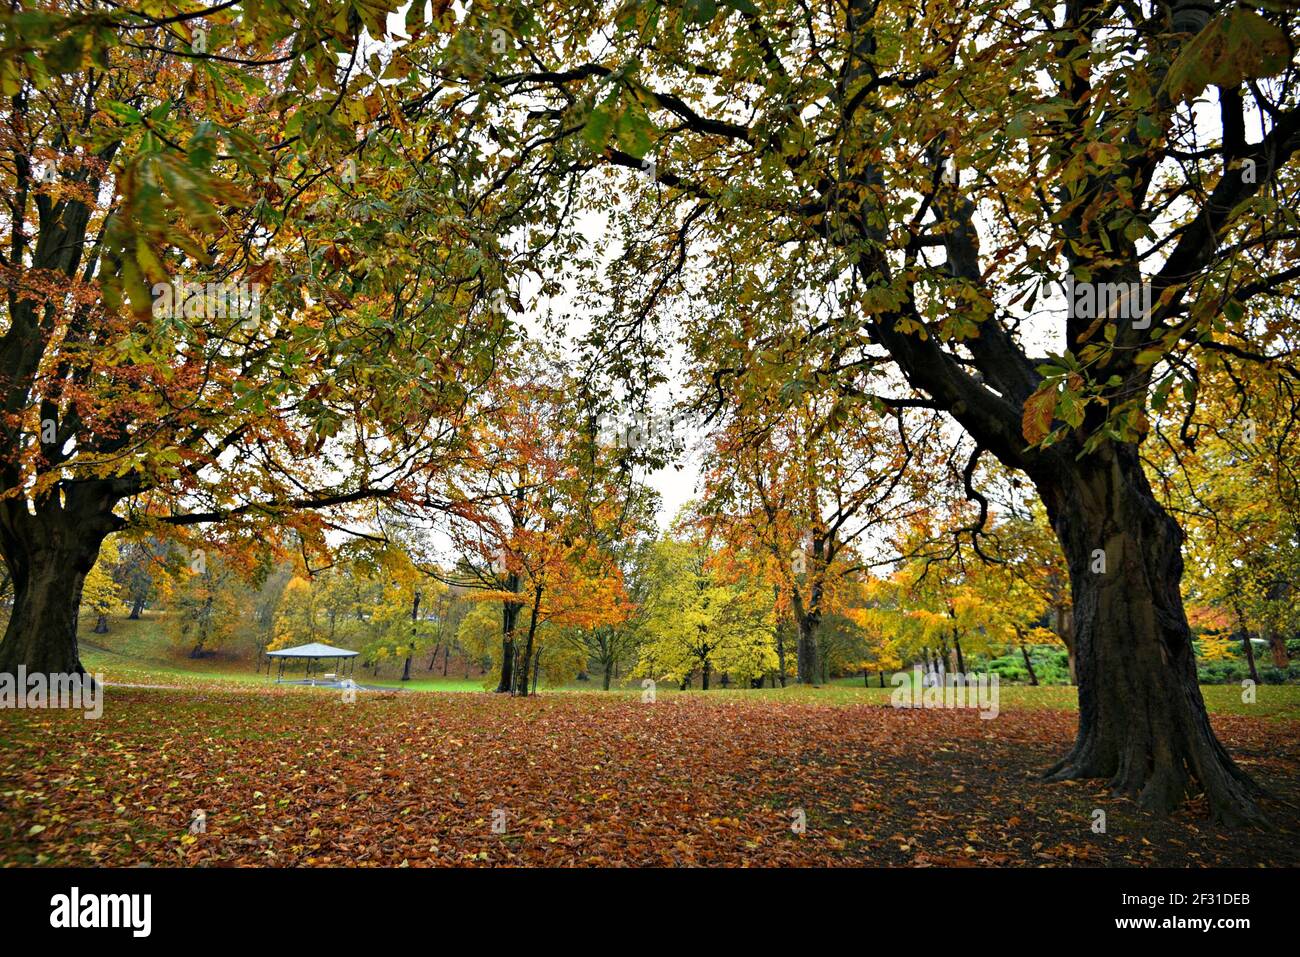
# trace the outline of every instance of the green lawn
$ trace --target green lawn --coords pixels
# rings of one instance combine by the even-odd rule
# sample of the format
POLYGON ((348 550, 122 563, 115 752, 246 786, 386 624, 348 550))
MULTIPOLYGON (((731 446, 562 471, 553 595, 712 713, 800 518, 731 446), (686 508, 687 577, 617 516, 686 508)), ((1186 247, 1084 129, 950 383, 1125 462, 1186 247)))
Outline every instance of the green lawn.
MULTIPOLYGON (((258 674, 251 662, 226 656, 192 659, 168 637, 159 613, 147 612, 139 622, 115 618, 107 635, 92 634, 90 621, 81 622, 81 658, 88 671, 103 674, 109 683, 191 687, 214 682, 261 686, 274 683, 265 673, 258 674)), ((697 690, 683 691, 662 683, 655 689, 658 696, 707 696, 717 699, 805 701, 829 706, 888 705, 893 687, 880 688, 874 674, 871 687, 864 687, 861 678, 840 678, 823 687, 792 686, 774 689, 715 688, 707 692, 697 690)), ((1210 711, 1281 720, 1300 720, 1300 685, 1260 685, 1254 703, 1244 704, 1239 685, 1206 685, 1201 688, 1210 711)), ((419 692, 480 692, 486 689, 481 677, 431 674, 419 666, 412 681, 402 682, 388 674, 377 678, 359 668, 355 676, 359 684, 419 692)), ((1071 710, 1077 707, 1076 689, 1071 686, 1027 686, 1002 683, 999 689, 1001 708, 1071 710)), ((587 682, 567 681, 563 691, 601 692, 600 675, 587 682)), ((611 690, 610 694, 642 695, 639 680, 611 690)), ((302 677, 300 670, 285 677, 302 677)))

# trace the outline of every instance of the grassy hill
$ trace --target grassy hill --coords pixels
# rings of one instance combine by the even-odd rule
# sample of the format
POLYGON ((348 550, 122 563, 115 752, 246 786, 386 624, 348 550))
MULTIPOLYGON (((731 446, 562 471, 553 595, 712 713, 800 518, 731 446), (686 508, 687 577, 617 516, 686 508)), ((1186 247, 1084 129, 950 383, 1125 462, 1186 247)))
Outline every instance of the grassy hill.
MULTIPOLYGON (((265 666, 258 672, 253 652, 247 648, 218 649, 209 655, 197 659, 189 657, 189 648, 174 641, 166 628, 166 612, 146 610, 138 621, 114 617, 106 634, 93 634, 94 618, 82 617, 78 637, 83 666, 92 673, 101 673, 109 683, 173 686, 183 687, 206 682, 231 682, 256 685, 273 683, 273 677, 266 673, 265 666)), ((420 666, 411 682, 401 682, 396 674, 401 663, 388 663, 377 677, 357 666, 356 678, 359 683, 414 690, 483 691, 482 679, 475 677, 468 680, 454 674, 443 677, 439 674, 431 675, 420 666)), ((301 675, 301 664, 294 673, 286 670, 286 677, 301 675)))

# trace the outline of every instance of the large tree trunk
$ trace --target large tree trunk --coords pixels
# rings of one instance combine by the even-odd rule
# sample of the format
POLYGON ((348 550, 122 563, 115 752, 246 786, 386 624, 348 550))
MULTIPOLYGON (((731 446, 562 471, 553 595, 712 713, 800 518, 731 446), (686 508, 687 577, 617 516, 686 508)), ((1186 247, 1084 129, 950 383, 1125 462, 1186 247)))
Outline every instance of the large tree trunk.
POLYGON ((30 673, 82 673, 77 640, 78 613, 85 576, 93 565, 98 549, 97 540, 92 551, 87 545, 52 542, 25 552, 18 549, 6 549, 4 556, 14 582, 13 609, 0 648, 0 673, 16 674, 20 664, 30 673))
POLYGON ((139 620, 145 604, 145 599, 137 597, 133 601, 130 614, 128 616, 128 620, 139 620))
POLYGON ((84 673, 79 659, 77 639, 78 614, 85 577, 93 567, 104 538, 124 524, 112 511, 123 492, 114 480, 71 480, 29 501, 19 496, 0 500, 0 554, 13 580, 13 610, 0 647, 0 673, 16 673, 17 666, 24 665, 29 673, 84 673))
POLYGON ((1237 768, 1212 731, 1197 681, 1193 646, 1179 590, 1183 570, 1181 529, 1155 500, 1134 446, 1109 446, 1061 475, 1036 479, 1054 529, 1061 542, 1070 569, 1079 694, 1079 726, 1074 749, 1047 774, 1051 780, 1109 778, 1113 789, 1135 796, 1141 806, 1161 812, 1172 811, 1197 784, 1205 792, 1214 818, 1231 822, 1261 819, 1254 797, 1260 790, 1237 768))

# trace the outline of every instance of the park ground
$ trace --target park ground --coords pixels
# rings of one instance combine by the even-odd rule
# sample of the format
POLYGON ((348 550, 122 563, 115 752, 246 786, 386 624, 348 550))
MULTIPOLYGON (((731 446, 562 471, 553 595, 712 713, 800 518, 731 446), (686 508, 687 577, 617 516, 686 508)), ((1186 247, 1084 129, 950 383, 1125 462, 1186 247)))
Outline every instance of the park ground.
POLYGON ((1094 781, 1046 785, 1038 777, 1071 743, 1076 721, 1074 688, 1003 686, 999 717, 983 721, 974 710, 894 710, 887 690, 843 682, 825 688, 664 692, 646 703, 639 691, 550 691, 528 700, 483 693, 480 680, 426 678, 402 691, 361 692, 348 704, 340 691, 271 685, 248 666, 172 659, 149 642, 147 625, 106 637, 86 635, 85 664, 108 680, 102 718, 88 721, 77 711, 0 711, 0 865, 144 865, 395 866, 454 865, 1295 866, 1300 859, 1300 687, 1262 686, 1253 705, 1233 686, 1203 688, 1216 730, 1240 764, 1268 788, 1269 829, 1231 829, 1212 825, 1199 799, 1167 818, 1153 817, 1094 781), (202 833, 191 833, 196 810, 206 815, 202 833), (1096 832, 1097 810, 1105 813, 1105 833, 1096 832))

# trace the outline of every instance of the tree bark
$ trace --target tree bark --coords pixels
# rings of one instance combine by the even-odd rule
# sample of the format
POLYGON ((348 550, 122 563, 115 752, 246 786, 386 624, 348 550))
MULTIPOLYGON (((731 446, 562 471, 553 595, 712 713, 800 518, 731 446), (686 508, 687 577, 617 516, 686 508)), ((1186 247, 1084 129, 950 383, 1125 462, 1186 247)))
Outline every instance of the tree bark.
POLYGON ((1070 568, 1079 693, 1079 726, 1074 749, 1046 774, 1051 780, 1109 778, 1113 790, 1135 796, 1141 806, 1160 812, 1172 811, 1197 782, 1205 792, 1214 818, 1233 823, 1262 819, 1254 798, 1260 790, 1234 763, 1213 733, 1198 685, 1192 641, 1179 590, 1183 570, 1181 529, 1155 500, 1134 445, 1112 445, 1049 481, 1035 478, 1070 568))
POLYGON ((18 665, 25 665, 28 673, 82 673, 77 644, 78 609, 86 571, 81 571, 55 554, 48 554, 25 563, 26 568, 14 569, 15 590, 13 607, 0 649, 0 673, 16 674, 18 665))
POLYGON ((1077 672, 1076 653, 1073 628, 1073 610, 1063 605, 1056 605, 1057 633, 1067 650, 1067 661, 1070 680, 1071 685, 1077 685, 1077 672))
MULTIPOLYGON (((513 635, 520 606, 517 602, 504 602, 503 609, 502 666, 500 678, 496 693, 511 693, 513 686, 513 669, 515 653, 513 635)), ((518 592, 519 576, 513 573, 507 578, 508 590, 518 592)))
POLYGON ((1025 645, 1021 642, 1020 647, 1022 655, 1030 680, 1031 686, 1037 686, 1039 683, 1033 667, 1031 658, 1025 645))
POLYGON ((1260 682, 1253 649, 1251 636, 1248 630, 1243 630, 1242 635, 1242 643, 1244 652, 1248 663, 1250 678, 1257 686, 1260 682))
POLYGON ((109 523, 81 519, 73 512, 31 516, 24 501, 7 503, 0 518, 0 549, 13 582, 13 607, 0 648, 0 673, 16 674, 19 664, 30 673, 59 674, 84 673, 79 657, 77 637, 78 615, 84 579, 96 560, 101 542, 110 529, 109 523))
POLYGON ((534 593, 530 621, 525 644, 520 659, 520 672, 517 684, 518 692, 523 696, 529 696, 529 679, 531 659, 533 654, 534 642, 538 620, 541 599, 543 591, 541 587, 536 587, 534 593))
POLYGON ((797 668, 797 683, 802 684, 815 685, 820 684, 815 633, 817 623, 813 615, 801 615, 798 621, 797 668))

